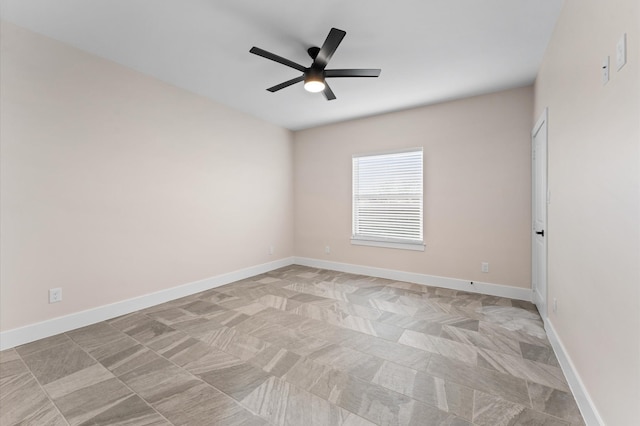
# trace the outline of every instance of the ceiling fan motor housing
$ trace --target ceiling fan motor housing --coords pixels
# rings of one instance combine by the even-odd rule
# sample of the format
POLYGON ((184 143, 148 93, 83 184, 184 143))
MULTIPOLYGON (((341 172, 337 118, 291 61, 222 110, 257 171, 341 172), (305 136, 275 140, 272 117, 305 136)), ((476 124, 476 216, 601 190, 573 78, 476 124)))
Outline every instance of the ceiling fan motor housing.
POLYGON ((324 70, 311 67, 306 70, 304 74, 305 76, 305 83, 309 81, 324 81, 324 70))

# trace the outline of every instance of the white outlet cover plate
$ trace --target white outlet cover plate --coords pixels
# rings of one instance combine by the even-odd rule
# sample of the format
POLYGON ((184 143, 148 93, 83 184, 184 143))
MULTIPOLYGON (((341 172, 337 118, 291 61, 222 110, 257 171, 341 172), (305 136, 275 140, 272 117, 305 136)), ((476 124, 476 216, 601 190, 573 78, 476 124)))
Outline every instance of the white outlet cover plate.
POLYGON ((49 303, 56 303, 61 301, 62 299, 62 289, 60 288, 49 289, 49 303))

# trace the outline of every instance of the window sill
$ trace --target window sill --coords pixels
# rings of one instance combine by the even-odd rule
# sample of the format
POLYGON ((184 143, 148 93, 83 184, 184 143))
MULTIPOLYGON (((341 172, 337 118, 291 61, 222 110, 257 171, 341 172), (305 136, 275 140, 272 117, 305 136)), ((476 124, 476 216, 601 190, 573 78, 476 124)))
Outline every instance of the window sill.
POLYGON ((357 239, 351 238, 351 245, 357 245, 378 247, 398 249, 417 251, 425 251, 425 243, 408 243, 396 242, 373 240, 369 240, 357 239))

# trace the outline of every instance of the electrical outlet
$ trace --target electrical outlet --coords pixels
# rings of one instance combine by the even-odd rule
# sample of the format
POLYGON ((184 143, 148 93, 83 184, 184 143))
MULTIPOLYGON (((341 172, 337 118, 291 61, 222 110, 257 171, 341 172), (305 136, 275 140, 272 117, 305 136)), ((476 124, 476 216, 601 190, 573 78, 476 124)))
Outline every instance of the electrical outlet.
POLYGON ((54 289, 49 289, 49 303, 54 303, 61 302, 62 300, 62 289, 60 288, 52 288, 54 289))
POLYGON ((557 299, 555 298, 553 298, 553 312, 556 313, 557 313, 557 299))
POLYGON ((268 251, 269 255, 273 255, 274 253, 274 247, 275 246, 271 245, 270 244, 269 249, 268 251))
POLYGON ((481 272, 486 273, 490 272, 489 271, 489 263, 487 262, 482 262, 481 265, 481 272))
POLYGON ((325 246, 325 254, 330 254, 331 252, 330 246, 326 245, 328 246, 325 246))

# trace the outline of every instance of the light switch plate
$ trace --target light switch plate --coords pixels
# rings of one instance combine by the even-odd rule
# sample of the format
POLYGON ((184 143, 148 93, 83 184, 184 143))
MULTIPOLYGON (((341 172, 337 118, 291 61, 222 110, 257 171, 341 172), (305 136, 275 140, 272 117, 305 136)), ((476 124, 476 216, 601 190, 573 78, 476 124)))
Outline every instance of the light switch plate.
POLYGON ((606 56, 602 63, 602 84, 605 85, 608 83, 609 79, 609 56, 606 56))
POLYGON ((626 55, 626 33, 621 36, 616 46, 616 66, 618 71, 625 65, 627 60, 626 55))

